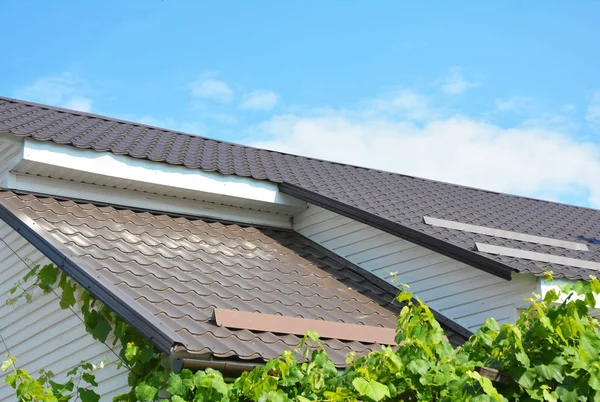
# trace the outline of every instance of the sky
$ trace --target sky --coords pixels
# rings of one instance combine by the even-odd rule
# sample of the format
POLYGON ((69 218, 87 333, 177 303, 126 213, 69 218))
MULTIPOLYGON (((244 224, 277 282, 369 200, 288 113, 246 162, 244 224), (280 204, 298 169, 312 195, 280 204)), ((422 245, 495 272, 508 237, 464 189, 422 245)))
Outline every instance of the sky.
POLYGON ((0 95, 114 117, 228 141, 503 192, 591 207, 600 208, 600 1, 592 1, 344 1, 183 1, 169 0, 117 1, 60 1, 0 0, 1 38, 0 95))

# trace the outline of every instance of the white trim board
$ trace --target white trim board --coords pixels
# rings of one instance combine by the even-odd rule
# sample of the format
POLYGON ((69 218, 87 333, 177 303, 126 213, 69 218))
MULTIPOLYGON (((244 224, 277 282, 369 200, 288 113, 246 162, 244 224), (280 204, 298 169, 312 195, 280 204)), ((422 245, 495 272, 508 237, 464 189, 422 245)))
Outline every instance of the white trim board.
MULTIPOLYGON (((266 204, 295 208, 305 208, 305 203, 293 197, 280 193, 277 184, 270 182, 212 172, 205 172, 199 169, 192 169, 182 166, 177 166, 113 154, 109 152, 98 152, 26 138, 24 142, 23 163, 31 162, 51 168, 58 168, 90 175, 90 181, 99 176, 158 186, 180 189, 231 199, 235 203, 243 203, 244 200, 266 204)), ((19 164, 14 170, 23 173, 29 173, 21 170, 19 164)))
POLYGON ((291 220, 288 216, 205 202, 153 194, 130 190, 119 189, 92 184, 88 184, 21 174, 8 173, 6 182, 9 189, 42 194, 46 194, 59 197, 87 200, 114 205, 118 205, 135 209, 144 209, 176 214, 190 215, 208 219, 242 223, 252 225, 257 225, 291 229, 291 220))
POLYGON ((423 216, 424 222, 432 226, 445 228, 464 231, 472 233, 483 234, 503 238, 552 246, 581 251, 588 251, 587 245, 582 243, 545 237, 533 235, 517 232, 475 225, 425 216, 423 216))
POLYGON ((550 263, 554 263, 563 265, 596 270, 600 271, 600 263, 596 262, 560 256, 536 252, 517 249, 481 243, 475 243, 477 250, 485 253, 525 259, 535 261, 550 263))

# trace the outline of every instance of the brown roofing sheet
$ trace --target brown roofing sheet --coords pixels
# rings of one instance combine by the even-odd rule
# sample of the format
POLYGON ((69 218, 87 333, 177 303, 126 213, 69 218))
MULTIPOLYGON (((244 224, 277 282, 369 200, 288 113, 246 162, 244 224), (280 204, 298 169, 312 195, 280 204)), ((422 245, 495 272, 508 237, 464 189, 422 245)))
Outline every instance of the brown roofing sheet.
MULTIPOLYGON (((0 204, 80 267, 120 294, 121 300, 152 317, 153 324, 194 354, 208 354, 218 357, 238 357, 244 359, 263 359, 275 357, 284 350, 297 346, 301 337, 291 334, 219 327, 212 319, 214 309, 225 309, 385 328, 395 328, 398 308, 390 304, 394 296, 393 290, 378 285, 298 234, 291 232, 242 227, 234 224, 211 223, 201 220, 116 209, 110 206, 101 206, 5 192, 0 192, 0 204)), ((323 341, 334 361, 343 365, 345 355, 352 351, 362 354, 379 347, 372 343, 328 339, 323 341)), ((463 342, 465 337, 454 331, 450 322, 446 327, 448 336, 454 344, 463 342)))
MULTIPOLYGON (((595 271, 555 264, 541 264, 521 259, 492 256, 472 250, 476 241, 512 247, 511 241, 455 230, 431 227, 422 222, 423 216, 427 216, 565 240, 579 241, 581 236, 592 239, 600 239, 600 211, 486 191, 424 179, 242 146, 108 118, 0 97, 0 131, 31 138, 161 162, 280 183, 290 184, 341 203, 400 227, 417 231, 433 239, 451 245, 463 254, 479 256, 484 261, 497 261, 514 270, 541 275, 545 269, 551 269, 558 276, 574 279, 586 278, 595 271)), ((588 252, 568 253, 570 257, 600 262, 600 245, 592 243, 588 252)), ((527 250, 562 255, 566 252, 559 248, 520 242, 516 246, 527 250)), ((431 240, 427 240, 426 246, 431 246, 431 240)))

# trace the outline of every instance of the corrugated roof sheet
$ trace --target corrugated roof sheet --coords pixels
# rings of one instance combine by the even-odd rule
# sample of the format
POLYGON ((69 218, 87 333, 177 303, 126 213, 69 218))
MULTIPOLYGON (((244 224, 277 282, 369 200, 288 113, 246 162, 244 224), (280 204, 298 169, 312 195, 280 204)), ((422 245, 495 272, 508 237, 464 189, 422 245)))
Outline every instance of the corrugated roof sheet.
MULTIPOLYGON (((394 289, 360 274, 358 270, 296 233, 244 227, 233 224, 210 223, 202 220, 132 211, 31 195, 17 195, 11 192, 0 192, 0 204, 64 255, 112 289, 116 289, 125 303, 148 316, 153 316, 153 323, 192 354, 209 354, 216 357, 235 357, 243 359, 268 359, 298 345, 300 336, 230 329, 216 325, 212 317, 215 308, 245 311, 380 327, 395 328, 398 307, 391 304, 395 296, 394 289)), ((363 354, 380 347, 374 344, 327 339, 323 341, 335 363, 343 365, 346 354, 352 351, 363 354)), ((441 318, 451 342, 459 345, 466 339, 462 328, 441 318)))
POLYGON ((541 275, 545 269, 553 270, 556 276, 573 279, 586 278, 595 271, 555 264, 543 264, 516 258, 492 256, 473 250, 476 241, 600 262, 600 248, 593 243, 588 252, 577 252, 523 242, 514 241, 426 225, 422 218, 426 216, 565 240, 578 241, 581 237, 600 238, 600 211, 476 189, 403 175, 324 161, 248 147, 83 113, 71 111, 4 98, 0 98, 0 131, 31 138, 155 161, 280 183, 286 183, 333 200, 400 227, 416 231, 427 236, 425 243, 433 243, 427 239, 444 242, 465 255, 476 255, 482 261, 496 261, 515 271, 541 275))

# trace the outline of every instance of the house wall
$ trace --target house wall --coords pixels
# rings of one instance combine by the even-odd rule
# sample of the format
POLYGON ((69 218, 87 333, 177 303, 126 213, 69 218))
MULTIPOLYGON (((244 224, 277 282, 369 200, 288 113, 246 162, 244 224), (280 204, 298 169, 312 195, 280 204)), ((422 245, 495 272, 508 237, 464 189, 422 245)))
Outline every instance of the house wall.
MULTIPOLYGON (((17 357, 17 365, 33 374, 43 368, 54 372, 58 380, 62 379, 69 370, 83 360, 97 365, 100 361, 105 361, 105 368, 96 372, 96 377, 99 383, 98 391, 102 396, 102 401, 111 401, 114 396, 128 391, 127 380, 127 373, 124 369, 118 370, 116 366, 117 358, 106 345, 96 341, 87 333, 81 319, 69 310, 61 310, 55 293, 43 294, 37 289, 32 294, 34 299, 29 303, 22 301, 10 306, 6 304, 6 300, 11 297, 8 290, 28 272, 30 266, 49 263, 47 259, 21 236, 4 222, 0 221, 0 258, 0 332, 11 354, 17 357)), ((0 401, 15 401, 14 390, 3 383, 5 373, 0 373, 0 401)), ((6 353, 4 344, 0 343, 3 359, 6 353)))
POLYGON ((359 266, 390 282, 407 283, 414 294, 433 308, 471 331, 477 330, 487 317, 494 317, 500 324, 515 321, 517 313, 517 307, 537 289, 537 277, 525 275, 515 275, 512 281, 507 281, 455 260, 377 229, 316 206, 310 205, 307 210, 294 217, 293 228, 305 236, 359 266), (395 280, 391 272, 397 272, 395 280))

